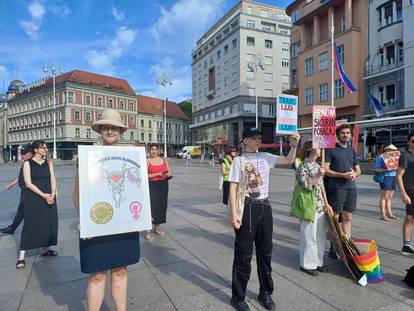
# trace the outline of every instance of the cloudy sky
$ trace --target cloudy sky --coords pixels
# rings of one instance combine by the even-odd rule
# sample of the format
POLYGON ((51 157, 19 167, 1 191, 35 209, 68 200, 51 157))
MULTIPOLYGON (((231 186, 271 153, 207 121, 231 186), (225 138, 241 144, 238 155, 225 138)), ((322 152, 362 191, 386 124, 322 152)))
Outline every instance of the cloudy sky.
MULTIPOLYGON (((135 90, 142 94, 161 97, 167 96, 176 102, 191 97, 191 51, 199 37, 230 8, 240 1, 237 0, 70 0, 0 0, 0 93, 5 91, 10 81, 17 77, 27 83, 45 76, 41 68, 54 63, 65 71, 78 69, 125 78, 135 90), (164 91, 154 82, 163 72, 167 72, 174 84, 164 91)), ((293 0, 258 0, 261 2, 285 8, 293 0)))

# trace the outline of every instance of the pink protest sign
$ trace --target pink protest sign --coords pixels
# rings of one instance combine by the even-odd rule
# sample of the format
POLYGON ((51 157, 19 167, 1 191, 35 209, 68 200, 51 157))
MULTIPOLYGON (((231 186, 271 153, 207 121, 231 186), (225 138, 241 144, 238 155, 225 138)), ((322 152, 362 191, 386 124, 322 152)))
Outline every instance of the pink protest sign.
POLYGON ((386 152, 381 155, 383 157, 387 170, 395 170, 398 168, 398 164, 400 155, 400 151, 398 150, 394 151, 392 151, 386 152))
POLYGON ((313 122, 312 127, 313 129, 312 134, 313 144, 313 148, 318 148, 322 149, 335 147, 336 139, 335 131, 336 129, 336 114, 335 107, 329 106, 313 106, 313 122))

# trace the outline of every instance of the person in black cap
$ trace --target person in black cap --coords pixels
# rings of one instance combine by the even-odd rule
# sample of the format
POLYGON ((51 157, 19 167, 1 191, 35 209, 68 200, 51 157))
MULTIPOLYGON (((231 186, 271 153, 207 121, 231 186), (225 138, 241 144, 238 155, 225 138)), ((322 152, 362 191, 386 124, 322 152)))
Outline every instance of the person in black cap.
MULTIPOLYGON (((13 234, 17 228, 23 220, 23 201, 25 192, 27 188, 26 188, 23 176, 23 167, 22 165, 19 175, 10 183, 3 188, 8 189, 12 189, 15 185, 19 184, 21 190, 20 201, 17 212, 15 216, 12 224, 5 228, 0 228, 0 232, 4 234, 13 234)), ((33 156, 32 149, 29 143, 21 148, 20 152, 23 161, 29 160, 33 156)))
POLYGON ((261 144, 261 132, 256 128, 251 128, 243 131, 242 135, 244 148, 244 153, 239 157, 234 158, 229 174, 230 190, 230 203, 232 214, 232 224, 235 230, 235 245, 232 278, 232 292, 231 305, 237 310, 250 310, 245 300, 246 287, 251 274, 251 263, 254 241, 256 249, 257 267, 260 285, 259 301, 267 310, 275 310, 275 305, 271 296, 274 289, 271 265, 273 223, 272 212, 268 199, 270 168, 280 165, 293 164, 300 135, 295 133, 291 136, 290 143, 291 148, 288 156, 278 156, 264 152, 257 152, 261 144))

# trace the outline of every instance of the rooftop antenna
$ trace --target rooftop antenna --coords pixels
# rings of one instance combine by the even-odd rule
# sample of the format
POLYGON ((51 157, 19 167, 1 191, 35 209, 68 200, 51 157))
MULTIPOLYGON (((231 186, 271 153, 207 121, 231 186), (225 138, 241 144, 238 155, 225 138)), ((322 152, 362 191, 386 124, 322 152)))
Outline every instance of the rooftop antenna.
POLYGON ((16 78, 18 81, 19 77, 18 75, 19 73, 18 63, 16 65, 16 78))

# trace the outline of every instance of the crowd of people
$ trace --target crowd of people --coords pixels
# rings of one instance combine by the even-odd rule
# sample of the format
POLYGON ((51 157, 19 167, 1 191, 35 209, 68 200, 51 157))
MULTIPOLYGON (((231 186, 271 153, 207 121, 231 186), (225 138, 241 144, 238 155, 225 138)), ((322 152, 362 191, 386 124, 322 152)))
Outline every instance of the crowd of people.
MULTIPOLYGON (((315 276, 327 270, 324 260, 326 237, 326 213, 340 219, 342 232, 348 236, 352 237, 352 216, 356 209, 357 195, 356 180, 361 173, 356 152, 350 144, 351 128, 347 123, 336 128, 337 142, 335 148, 326 150, 326 157, 319 161, 323 151, 313 147, 312 141, 302 142, 300 152, 296 152, 301 138, 298 133, 290 136, 290 151, 285 157, 259 151, 261 144, 261 132, 255 128, 245 129, 242 134, 242 152, 235 146, 229 146, 220 162, 220 169, 223 179, 223 191, 222 202, 228 210, 235 235, 232 271, 232 295, 230 303, 237 310, 247 311, 249 307, 245 300, 247 286, 250 276, 254 245, 256 250, 257 271, 260 285, 257 300, 268 310, 275 310, 275 304, 272 298, 274 287, 271 264, 272 260, 273 216, 268 196, 270 168, 282 165, 294 165, 295 185, 292 197, 291 214, 300 219, 298 268, 309 275, 315 276)), ((22 190, 16 215, 11 225, 0 230, 3 234, 13 234, 23 220, 19 255, 16 264, 17 269, 25 269, 25 251, 40 248, 42 256, 53 257, 59 254, 50 247, 57 244, 58 229, 57 186, 53 163, 47 159, 48 151, 46 143, 39 140, 23 147, 21 153, 24 162, 19 175, 4 188, 9 189, 18 184, 22 190)), ((140 258, 140 244, 138 231, 90 238, 79 238, 80 270, 89 275, 86 290, 88 310, 100 310, 103 302, 107 276, 111 277, 111 294, 117 310, 127 310, 128 266, 137 263, 140 258)), ((376 173, 384 175, 380 183, 381 195, 379 203, 381 219, 388 221, 396 218, 392 212, 392 198, 397 185, 406 206, 406 215, 403 227, 403 254, 414 254, 411 239, 414 217, 414 133, 408 136, 408 149, 399 156, 398 168, 389 169, 380 156, 376 161, 376 173)), ((153 228, 144 232, 144 238, 149 242, 154 241, 156 236, 163 237, 167 234, 161 226, 166 223, 168 202, 169 181, 173 176, 168 161, 159 155, 158 145, 151 145, 147 161, 152 222, 153 228)), ((127 128, 118 112, 112 109, 106 109, 100 120, 93 123, 92 130, 100 134, 103 146, 116 146, 122 134, 127 128)), ((79 214, 79 175, 78 171, 73 192, 73 203, 79 214)), ((383 153, 391 152, 397 149, 393 144, 385 147, 383 153)), ((329 257, 336 258, 335 250, 331 247, 329 257)), ((210 158, 214 167, 214 153, 210 158)), ((192 165, 189 158, 186 165, 192 165)))

